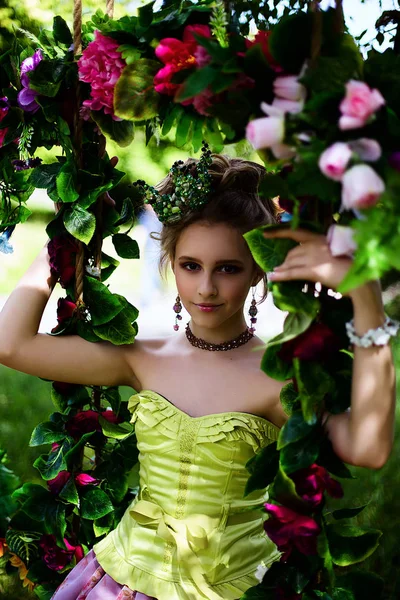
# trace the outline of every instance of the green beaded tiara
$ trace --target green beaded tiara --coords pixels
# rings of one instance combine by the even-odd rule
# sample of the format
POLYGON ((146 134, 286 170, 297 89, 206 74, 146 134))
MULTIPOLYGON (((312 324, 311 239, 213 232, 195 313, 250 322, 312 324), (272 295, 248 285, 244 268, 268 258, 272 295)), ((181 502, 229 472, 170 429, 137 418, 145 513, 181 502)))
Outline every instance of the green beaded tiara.
POLYGON ((149 185, 144 180, 138 180, 132 183, 139 189, 143 197, 143 202, 151 205, 162 223, 173 223, 181 219, 184 213, 190 210, 197 210, 208 201, 208 197, 211 190, 212 179, 208 169, 212 162, 211 152, 207 143, 203 141, 202 152, 201 158, 195 165, 195 173, 192 175, 193 164, 185 165, 182 160, 175 161, 170 170, 171 175, 174 186, 174 190, 172 194, 160 194, 154 187, 149 185))

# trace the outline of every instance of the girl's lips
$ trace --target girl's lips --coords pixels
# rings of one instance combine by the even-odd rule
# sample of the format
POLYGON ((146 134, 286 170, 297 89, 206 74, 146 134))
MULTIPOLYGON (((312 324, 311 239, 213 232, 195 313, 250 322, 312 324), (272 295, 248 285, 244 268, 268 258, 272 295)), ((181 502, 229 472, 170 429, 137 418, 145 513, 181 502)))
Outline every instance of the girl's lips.
POLYGON ((200 304, 196 304, 196 305, 201 311, 206 312, 212 312, 218 309, 218 308, 223 305, 210 305, 200 304))

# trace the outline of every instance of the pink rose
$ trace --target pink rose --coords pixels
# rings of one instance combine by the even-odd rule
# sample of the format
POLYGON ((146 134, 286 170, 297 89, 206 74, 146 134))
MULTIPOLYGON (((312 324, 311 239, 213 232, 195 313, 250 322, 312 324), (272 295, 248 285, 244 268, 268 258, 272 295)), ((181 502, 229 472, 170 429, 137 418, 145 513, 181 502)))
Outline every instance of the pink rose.
POLYGON ((354 230, 350 227, 333 224, 329 228, 327 234, 327 240, 332 256, 336 256, 347 255, 352 256, 354 251, 357 249, 357 245, 354 239, 354 230))
POLYGON ((342 113, 339 122, 339 128, 345 130, 363 127, 375 111, 385 104, 385 100, 378 89, 371 89, 366 83, 355 80, 350 80, 346 85, 346 95, 339 106, 342 113))
POLYGON ((292 75, 283 75, 277 77, 274 82, 273 85, 274 94, 280 98, 292 101, 304 101, 306 98, 307 91, 304 85, 300 84, 298 80, 298 76, 292 75))
POLYGON ((342 178, 352 154, 352 152, 348 144, 341 142, 336 142, 326 149, 320 156, 318 164, 320 169, 325 176, 336 181, 340 181, 342 178))
POLYGON ((281 117, 265 117, 261 118, 255 119, 248 124, 246 130, 246 139, 252 144, 255 149, 266 148, 270 147, 276 144, 280 144, 283 140, 284 136, 284 119, 281 117))
POLYGON ((373 162, 378 161, 382 154, 382 150, 380 144, 376 140, 368 138, 358 138, 360 139, 349 142, 350 149, 357 154, 361 160, 369 162, 373 162))
POLYGON ((357 209, 367 208, 376 204, 379 198, 386 188, 383 180, 379 176, 370 166, 364 164, 360 164, 352 167, 345 173, 342 179, 342 208, 349 210, 354 208, 357 209))

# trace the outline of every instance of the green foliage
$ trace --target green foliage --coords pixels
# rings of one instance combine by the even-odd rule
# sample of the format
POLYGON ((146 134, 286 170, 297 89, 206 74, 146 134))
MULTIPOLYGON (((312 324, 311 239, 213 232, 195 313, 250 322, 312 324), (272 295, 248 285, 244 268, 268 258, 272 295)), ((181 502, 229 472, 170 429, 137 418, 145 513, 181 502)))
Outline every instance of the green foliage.
POLYGON ((135 121, 141 121, 150 119, 159 113, 159 95, 155 92, 152 83, 155 75, 161 65, 156 61, 145 58, 139 58, 126 67, 118 81, 115 89, 114 106, 115 113, 119 118, 135 121))

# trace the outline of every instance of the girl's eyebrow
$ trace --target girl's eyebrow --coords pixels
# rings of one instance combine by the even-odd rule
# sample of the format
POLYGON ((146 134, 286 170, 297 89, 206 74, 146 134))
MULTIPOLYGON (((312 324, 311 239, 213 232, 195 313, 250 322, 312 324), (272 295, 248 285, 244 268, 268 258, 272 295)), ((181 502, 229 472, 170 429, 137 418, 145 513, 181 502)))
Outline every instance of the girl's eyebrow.
MULTIPOLYGON (((243 267, 244 263, 243 262, 237 259, 222 259, 224 260, 219 260, 214 264, 228 264, 226 263, 233 264, 242 265, 243 267)), ((188 256, 180 256, 177 260, 182 260, 195 262, 201 264, 202 264, 202 261, 196 258, 195 258, 188 256)))

